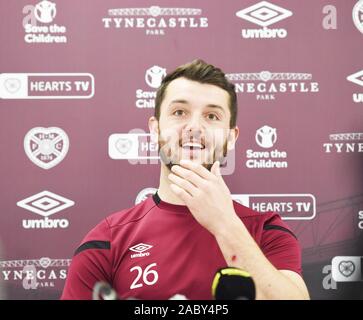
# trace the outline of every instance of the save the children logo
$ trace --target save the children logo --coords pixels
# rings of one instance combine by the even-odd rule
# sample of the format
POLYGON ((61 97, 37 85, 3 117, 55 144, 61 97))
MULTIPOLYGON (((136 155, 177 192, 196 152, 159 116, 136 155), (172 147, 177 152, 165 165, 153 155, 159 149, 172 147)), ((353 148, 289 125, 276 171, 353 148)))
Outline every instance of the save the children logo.
POLYGON ((166 75, 166 69, 158 66, 153 66, 146 71, 145 76, 145 80, 148 85, 152 88, 157 89, 160 87, 162 80, 166 75))
POLYGON ((275 148, 271 150, 266 150, 274 147, 278 140, 277 129, 267 125, 265 125, 256 130, 255 137, 255 142, 262 150, 247 149, 246 154, 246 167, 250 169, 273 168, 288 168, 287 156, 287 152, 275 148))
POLYGON ((163 79, 167 73, 165 68, 155 65, 146 70, 144 79, 146 84, 153 90, 143 90, 143 88, 138 88, 136 91, 136 101, 135 103, 137 108, 155 108, 155 101, 157 90, 160 86, 163 79))
POLYGON ((34 5, 30 4, 23 7, 23 12, 25 16, 22 23, 25 31, 24 41, 29 44, 40 43, 67 43, 66 28, 64 25, 60 25, 53 22, 56 18, 57 10, 57 4, 54 2, 44 0, 39 2, 34 5))
POLYGON ((44 0, 36 4, 34 12, 36 19, 40 22, 44 23, 48 23, 52 22, 56 14, 56 4, 49 1, 44 0))
POLYGON ((277 140, 277 137, 276 128, 272 128, 268 126, 265 125, 257 130, 255 136, 256 142, 260 147, 265 148, 269 148, 273 147, 273 146, 277 140))

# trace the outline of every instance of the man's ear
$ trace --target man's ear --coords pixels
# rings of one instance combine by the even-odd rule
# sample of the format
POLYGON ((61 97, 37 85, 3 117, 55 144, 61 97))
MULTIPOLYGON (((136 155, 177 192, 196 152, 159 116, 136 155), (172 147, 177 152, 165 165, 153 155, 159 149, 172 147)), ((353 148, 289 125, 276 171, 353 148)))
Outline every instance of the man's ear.
POLYGON ((155 116, 151 116, 153 117, 150 117, 148 123, 149 129, 151 136, 151 141, 154 143, 158 143, 159 129, 159 123, 155 116))
POLYGON ((236 127, 229 129, 227 144, 227 149, 230 150, 234 149, 236 141, 237 141, 239 134, 239 130, 238 126, 234 126, 236 127))

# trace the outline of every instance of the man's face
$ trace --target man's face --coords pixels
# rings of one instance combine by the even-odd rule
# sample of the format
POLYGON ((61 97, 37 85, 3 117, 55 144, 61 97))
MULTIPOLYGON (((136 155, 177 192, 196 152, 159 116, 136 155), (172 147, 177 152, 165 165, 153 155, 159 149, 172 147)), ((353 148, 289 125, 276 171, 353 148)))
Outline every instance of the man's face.
MULTIPOLYGON (((159 154, 162 161, 169 169, 175 164, 179 164, 181 159, 191 160, 201 164, 210 170, 211 167, 217 159, 222 163, 227 153, 227 141, 231 136, 230 122, 229 97, 228 92, 216 86, 209 84, 203 84, 183 78, 178 78, 170 83, 167 88, 164 99, 161 105, 159 122, 154 118, 154 131, 158 133, 159 154)), ((232 145, 236 136, 232 136, 232 145)))

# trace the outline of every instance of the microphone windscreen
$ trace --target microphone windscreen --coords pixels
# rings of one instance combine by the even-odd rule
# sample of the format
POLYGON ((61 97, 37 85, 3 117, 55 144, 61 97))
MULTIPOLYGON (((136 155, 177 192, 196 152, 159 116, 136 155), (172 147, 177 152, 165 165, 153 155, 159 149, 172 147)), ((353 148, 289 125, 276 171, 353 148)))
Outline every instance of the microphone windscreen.
POLYGON ((227 267, 229 268, 223 268, 217 271, 212 284, 212 293, 213 297, 217 300, 254 300, 256 295, 255 290, 255 285, 253 280, 249 273, 246 272, 237 268, 227 267))
POLYGON ((98 281, 94 286, 92 295, 92 299, 95 300, 118 300, 118 297, 116 292, 111 286, 111 285, 106 282, 102 281, 98 281))

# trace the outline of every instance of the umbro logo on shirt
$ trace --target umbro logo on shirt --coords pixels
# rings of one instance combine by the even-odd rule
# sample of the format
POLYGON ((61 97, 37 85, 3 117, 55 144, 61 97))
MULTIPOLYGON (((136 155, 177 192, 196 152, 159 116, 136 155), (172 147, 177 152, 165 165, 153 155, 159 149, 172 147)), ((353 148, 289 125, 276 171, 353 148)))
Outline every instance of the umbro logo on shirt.
POLYGON ((131 258, 143 257, 144 256, 148 256, 151 254, 148 252, 144 252, 147 251, 153 247, 152 245, 141 243, 138 244, 129 248, 129 250, 136 252, 136 253, 131 255, 131 258))

